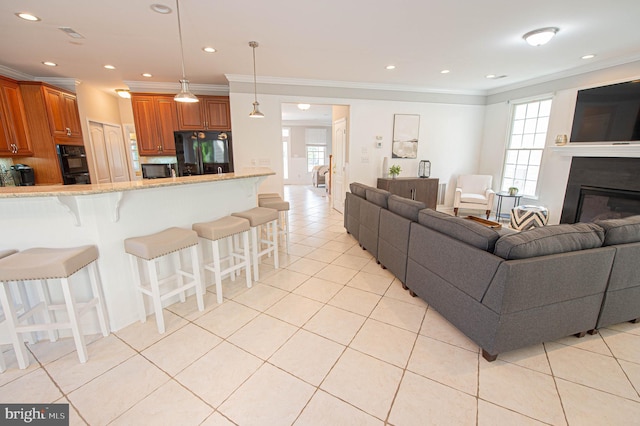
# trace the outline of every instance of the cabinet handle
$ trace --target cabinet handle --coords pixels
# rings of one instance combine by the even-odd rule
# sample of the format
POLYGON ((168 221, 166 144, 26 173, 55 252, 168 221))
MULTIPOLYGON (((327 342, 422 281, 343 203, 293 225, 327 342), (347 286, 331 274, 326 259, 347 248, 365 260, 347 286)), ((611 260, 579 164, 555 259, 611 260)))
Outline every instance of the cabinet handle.
POLYGON ((13 152, 17 154, 18 152, 18 148, 16 144, 15 143, 11 145, 13 145, 13 150, 14 150, 13 152))
POLYGON ((71 136, 72 132, 71 134, 71 130, 68 126, 66 129, 66 132, 67 136, 71 136))

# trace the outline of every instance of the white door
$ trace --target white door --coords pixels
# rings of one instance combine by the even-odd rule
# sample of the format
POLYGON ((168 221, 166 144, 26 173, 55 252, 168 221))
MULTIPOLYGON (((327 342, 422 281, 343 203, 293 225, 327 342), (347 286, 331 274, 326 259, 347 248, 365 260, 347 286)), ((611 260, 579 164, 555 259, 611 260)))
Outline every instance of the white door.
POLYGON ((344 117, 334 122, 333 147, 333 161, 331 173, 332 173, 332 188, 331 188, 333 208, 342 213, 344 212, 345 184, 347 178, 346 173, 346 155, 347 143, 346 120, 344 117))
POLYGON ((122 135, 122 131, 120 126, 89 121, 90 139, 92 147, 95 175, 92 178, 92 182, 99 183, 104 183, 128 181, 129 177, 126 148, 122 135))

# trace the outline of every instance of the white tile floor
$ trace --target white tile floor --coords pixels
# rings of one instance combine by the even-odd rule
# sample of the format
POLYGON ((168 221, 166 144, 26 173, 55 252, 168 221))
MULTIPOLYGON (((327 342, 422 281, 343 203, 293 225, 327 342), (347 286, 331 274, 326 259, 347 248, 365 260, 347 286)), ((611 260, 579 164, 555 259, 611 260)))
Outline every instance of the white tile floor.
POLYGON ((9 345, 3 347, 9 370, 0 375, 0 402, 71 403, 71 424, 264 425, 426 425, 430 424, 481 425, 549 424, 590 425, 640 424, 640 324, 623 323, 582 339, 571 337, 502 354, 496 362, 488 363, 482 358, 478 347, 418 298, 413 298, 344 231, 342 215, 329 209, 325 191, 296 185, 285 189, 285 196, 291 203, 291 254, 280 258, 284 266, 275 271, 267 259, 261 266, 261 280, 248 290, 242 280, 224 282, 225 302, 218 306, 212 293, 208 293, 205 313, 198 312, 193 298, 166 309, 167 334, 158 336, 153 317, 144 324, 136 323, 105 338, 89 338, 89 362, 78 364, 71 339, 30 345, 32 362, 28 370, 19 370, 9 345))

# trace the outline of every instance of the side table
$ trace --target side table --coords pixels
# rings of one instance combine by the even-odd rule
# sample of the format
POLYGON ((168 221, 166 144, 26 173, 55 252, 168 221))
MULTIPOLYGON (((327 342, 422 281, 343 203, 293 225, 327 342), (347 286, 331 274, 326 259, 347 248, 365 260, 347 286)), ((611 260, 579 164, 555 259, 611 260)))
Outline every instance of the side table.
POLYGON ((510 216, 509 214, 501 215, 502 204, 503 198, 514 198, 514 203, 513 207, 516 207, 519 203, 523 195, 511 195, 507 192, 498 192, 495 194, 498 198, 496 209, 496 221, 500 221, 501 217, 509 218, 510 216))

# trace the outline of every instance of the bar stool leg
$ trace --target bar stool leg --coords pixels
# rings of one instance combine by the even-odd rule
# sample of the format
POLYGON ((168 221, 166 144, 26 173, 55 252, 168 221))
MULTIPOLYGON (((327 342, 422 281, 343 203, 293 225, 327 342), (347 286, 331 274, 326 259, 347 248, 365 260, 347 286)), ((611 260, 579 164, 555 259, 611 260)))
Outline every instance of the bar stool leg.
POLYGON ((74 298, 70 290, 68 278, 61 278, 61 283, 68 315, 69 316, 70 326, 74 339, 76 348, 80 363, 86 363, 88 358, 84 336, 80 329, 79 321, 79 317, 74 298))
POLYGON ((156 264, 155 259, 150 259, 147 263, 150 282, 151 292, 156 320, 158 331, 162 335, 165 331, 165 327, 163 315, 162 304, 157 273, 157 268, 156 264))
POLYGON ((279 251, 278 246, 279 246, 278 242, 279 238, 278 232, 278 226, 277 221, 272 221, 270 227, 271 225, 272 240, 273 244, 274 258, 274 265, 277 270, 279 267, 279 251))
MULTIPOLYGON (((182 260, 181 250, 177 252, 175 252, 173 257, 175 258, 178 266, 177 270, 178 270, 184 271, 182 260)), ((182 288, 183 286, 184 288, 184 276, 180 273, 178 273, 177 276, 178 282, 178 286, 182 288)), ((180 300, 183 304, 186 300, 185 290, 179 293, 180 300)))
POLYGON ((223 302, 221 280, 221 269, 220 259, 219 240, 214 240, 216 241, 212 241, 213 262, 214 268, 214 278, 215 282, 217 303, 220 304, 223 302))
POLYGON ((249 247, 249 233, 245 231, 242 233, 243 237, 243 249, 246 265, 245 267, 247 287, 250 288, 252 287, 251 270, 251 262, 256 260, 251 260, 251 257, 249 247))
POLYGON ((288 211, 284 211, 283 213, 284 221, 285 244, 286 244, 286 253, 289 254, 289 222, 288 211))
POLYGON ((204 302, 205 286, 202 274, 200 265, 204 264, 200 260, 200 249, 199 245, 195 245, 191 247, 191 255, 193 274, 193 278, 196 282, 195 291, 196 289, 196 297, 199 311, 204 311, 204 302))
POLYGON ((134 283, 136 283, 136 290, 138 302, 138 313, 139 319, 142 323, 146 323, 146 312, 144 298, 144 294, 142 290, 142 280, 139 269, 139 262, 137 256, 129 255, 130 262, 133 276, 134 283))
POLYGON ((251 243, 252 254, 251 256, 253 264, 254 280, 257 281, 259 280, 259 268, 258 249, 259 241, 257 227, 251 227, 251 235, 252 245, 251 243))
MULTIPOLYGON (((31 308, 27 294, 25 286, 24 281, 15 281, 17 292, 20 298, 20 304, 23 312, 28 312, 31 308)), ((36 332, 28 333, 28 341, 30 344, 34 344, 38 341, 37 337, 36 332)), ((29 316, 29 322, 32 323, 34 322, 33 316, 29 316)), ((49 333, 50 337, 53 330, 50 330, 49 333)))
MULTIPOLYGON (((46 280, 39 280, 40 284, 37 289, 38 295, 40 299, 40 303, 44 304, 44 308, 42 309, 43 317, 45 324, 50 324, 54 323, 51 317, 51 308, 50 310, 51 299, 48 286, 46 280)), ((49 339, 51 342, 55 342, 59 339, 59 334, 57 329, 48 330, 49 339)))
POLYGON ((89 266, 89 275, 94 299, 97 299, 96 308, 98 318, 103 336, 109 336, 108 316, 105 304, 104 296, 101 290, 99 270, 96 262, 92 262, 89 266))
POLYGON ((20 369, 26 369, 29 363, 26 349, 19 335, 15 330, 18 322, 15 308, 9 299, 9 295, 5 286, 9 286, 9 282, 0 282, 0 302, 3 307, 5 317, 5 321, 10 331, 11 342, 13 346, 20 369))
MULTIPOLYGON (((233 268, 236 264, 235 260, 234 251, 233 237, 228 237, 226 238, 227 242, 227 248, 229 263, 230 263, 229 268, 233 268)), ((231 281, 235 281, 235 278, 239 270, 230 273, 230 275, 231 281)))

